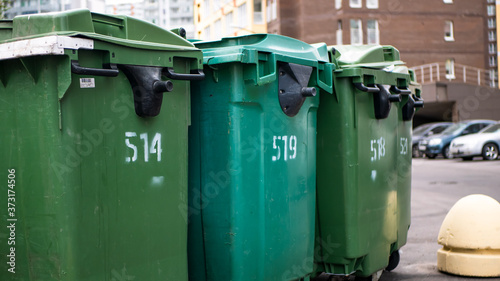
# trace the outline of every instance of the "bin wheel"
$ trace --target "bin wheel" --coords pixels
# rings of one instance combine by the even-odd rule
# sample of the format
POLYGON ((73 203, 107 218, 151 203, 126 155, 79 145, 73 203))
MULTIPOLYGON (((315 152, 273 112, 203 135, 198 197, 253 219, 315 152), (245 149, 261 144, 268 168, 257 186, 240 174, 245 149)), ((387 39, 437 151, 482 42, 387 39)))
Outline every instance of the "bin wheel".
POLYGON ((398 265, 400 260, 400 257, 399 250, 395 250, 397 251, 392 252, 389 258, 389 262, 387 268, 386 266, 386 271, 391 271, 395 269, 398 265))

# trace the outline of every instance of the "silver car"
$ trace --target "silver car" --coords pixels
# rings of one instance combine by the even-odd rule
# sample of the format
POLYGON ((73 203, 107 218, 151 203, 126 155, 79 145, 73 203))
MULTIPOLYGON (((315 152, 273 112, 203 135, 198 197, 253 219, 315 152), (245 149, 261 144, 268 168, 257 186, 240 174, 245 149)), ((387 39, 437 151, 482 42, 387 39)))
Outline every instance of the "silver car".
POLYGON ((461 158, 464 160, 472 160, 476 156, 482 156, 484 160, 493 160, 497 159, 499 155, 500 139, 500 123, 495 123, 485 128, 476 134, 458 137, 451 142, 450 148, 450 152, 454 158, 461 158))

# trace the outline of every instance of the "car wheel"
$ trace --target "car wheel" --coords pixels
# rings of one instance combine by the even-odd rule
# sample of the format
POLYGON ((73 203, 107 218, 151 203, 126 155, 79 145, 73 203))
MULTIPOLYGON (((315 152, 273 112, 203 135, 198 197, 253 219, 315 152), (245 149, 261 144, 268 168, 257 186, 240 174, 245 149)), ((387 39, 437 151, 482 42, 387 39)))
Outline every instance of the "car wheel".
POLYGON ((442 155, 443 153, 444 158, 448 159, 452 159, 453 157, 450 152, 450 146, 448 145, 444 147, 443 150, 442 155))
POLYGON ((473 157, 471 156, 467 157, 462 157, 462 160, 465 161, 472 161, 473 159, 473 157))
POLYGON ((413 147, 412 145, 412 157, 416 158, 421 157, 418 147, 418 145, 414 145, 413 147))
POLYGON ((489 143, 485 145, 482 150, 482 156, 484 160, 493 160, 497 159, 499 154, 497 145, 492 143, 489 143))
POLYGON ((437 156, 437 154, 426 154, 426 157, 430 159, 435 159, 437 156))

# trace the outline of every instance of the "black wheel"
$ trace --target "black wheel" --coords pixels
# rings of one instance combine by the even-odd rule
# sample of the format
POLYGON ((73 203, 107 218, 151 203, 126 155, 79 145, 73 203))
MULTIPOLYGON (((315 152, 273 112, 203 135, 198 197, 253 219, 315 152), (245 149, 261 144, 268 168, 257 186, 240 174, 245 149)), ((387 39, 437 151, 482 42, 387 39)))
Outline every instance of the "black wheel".
POLYGON ((452 159, 453 157, 450 152, 450 146, 448 145, 444 147, 442 153, 444 157, 444 158, 448 159, 452 159))
POLYGON ((395 250, 397 251, 392 252, 389 258, 389 263, 387 267, 386 266, 386 271, 391 271, 395 269, 398 265, 400 260, 400 257, 399 250, 395 250))
POLYGON ((462 157, 462 160, 465 161, 472 161, 473 159, 473 157, 471 156, 467 156, 469 157, 462 157))
POLYGON ((482 150, 482 156, 484 160, 493 160, 497 159, 499 154, 497 145, 493 143, 487 143, 489 144, 485 144, 482 150))
POLYGON ((430 159, 435 159, 437 156, 437 154, 426 154, 426 157, 430 159))
POLYGON ((413 145, 412 148, 412 157, 415 158, 421 157, 420 152, 418 148, 418 145, 413 145))

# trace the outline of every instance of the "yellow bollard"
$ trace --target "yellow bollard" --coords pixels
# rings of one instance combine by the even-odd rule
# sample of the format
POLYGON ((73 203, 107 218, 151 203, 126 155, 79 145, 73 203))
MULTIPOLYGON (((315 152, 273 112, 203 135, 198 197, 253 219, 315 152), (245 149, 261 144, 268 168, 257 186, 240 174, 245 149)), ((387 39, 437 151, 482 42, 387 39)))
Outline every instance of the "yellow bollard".
POLYGON ((438 243, 444 247, 437 252, 437 264, 438 270, 456 275, 482 277, 491 277, 500 276, 500 205, 498 201, 486 195, 474 194, 465 197, 459 200, 451 209, 445 218, 441 227, 438 237, 438 243))

